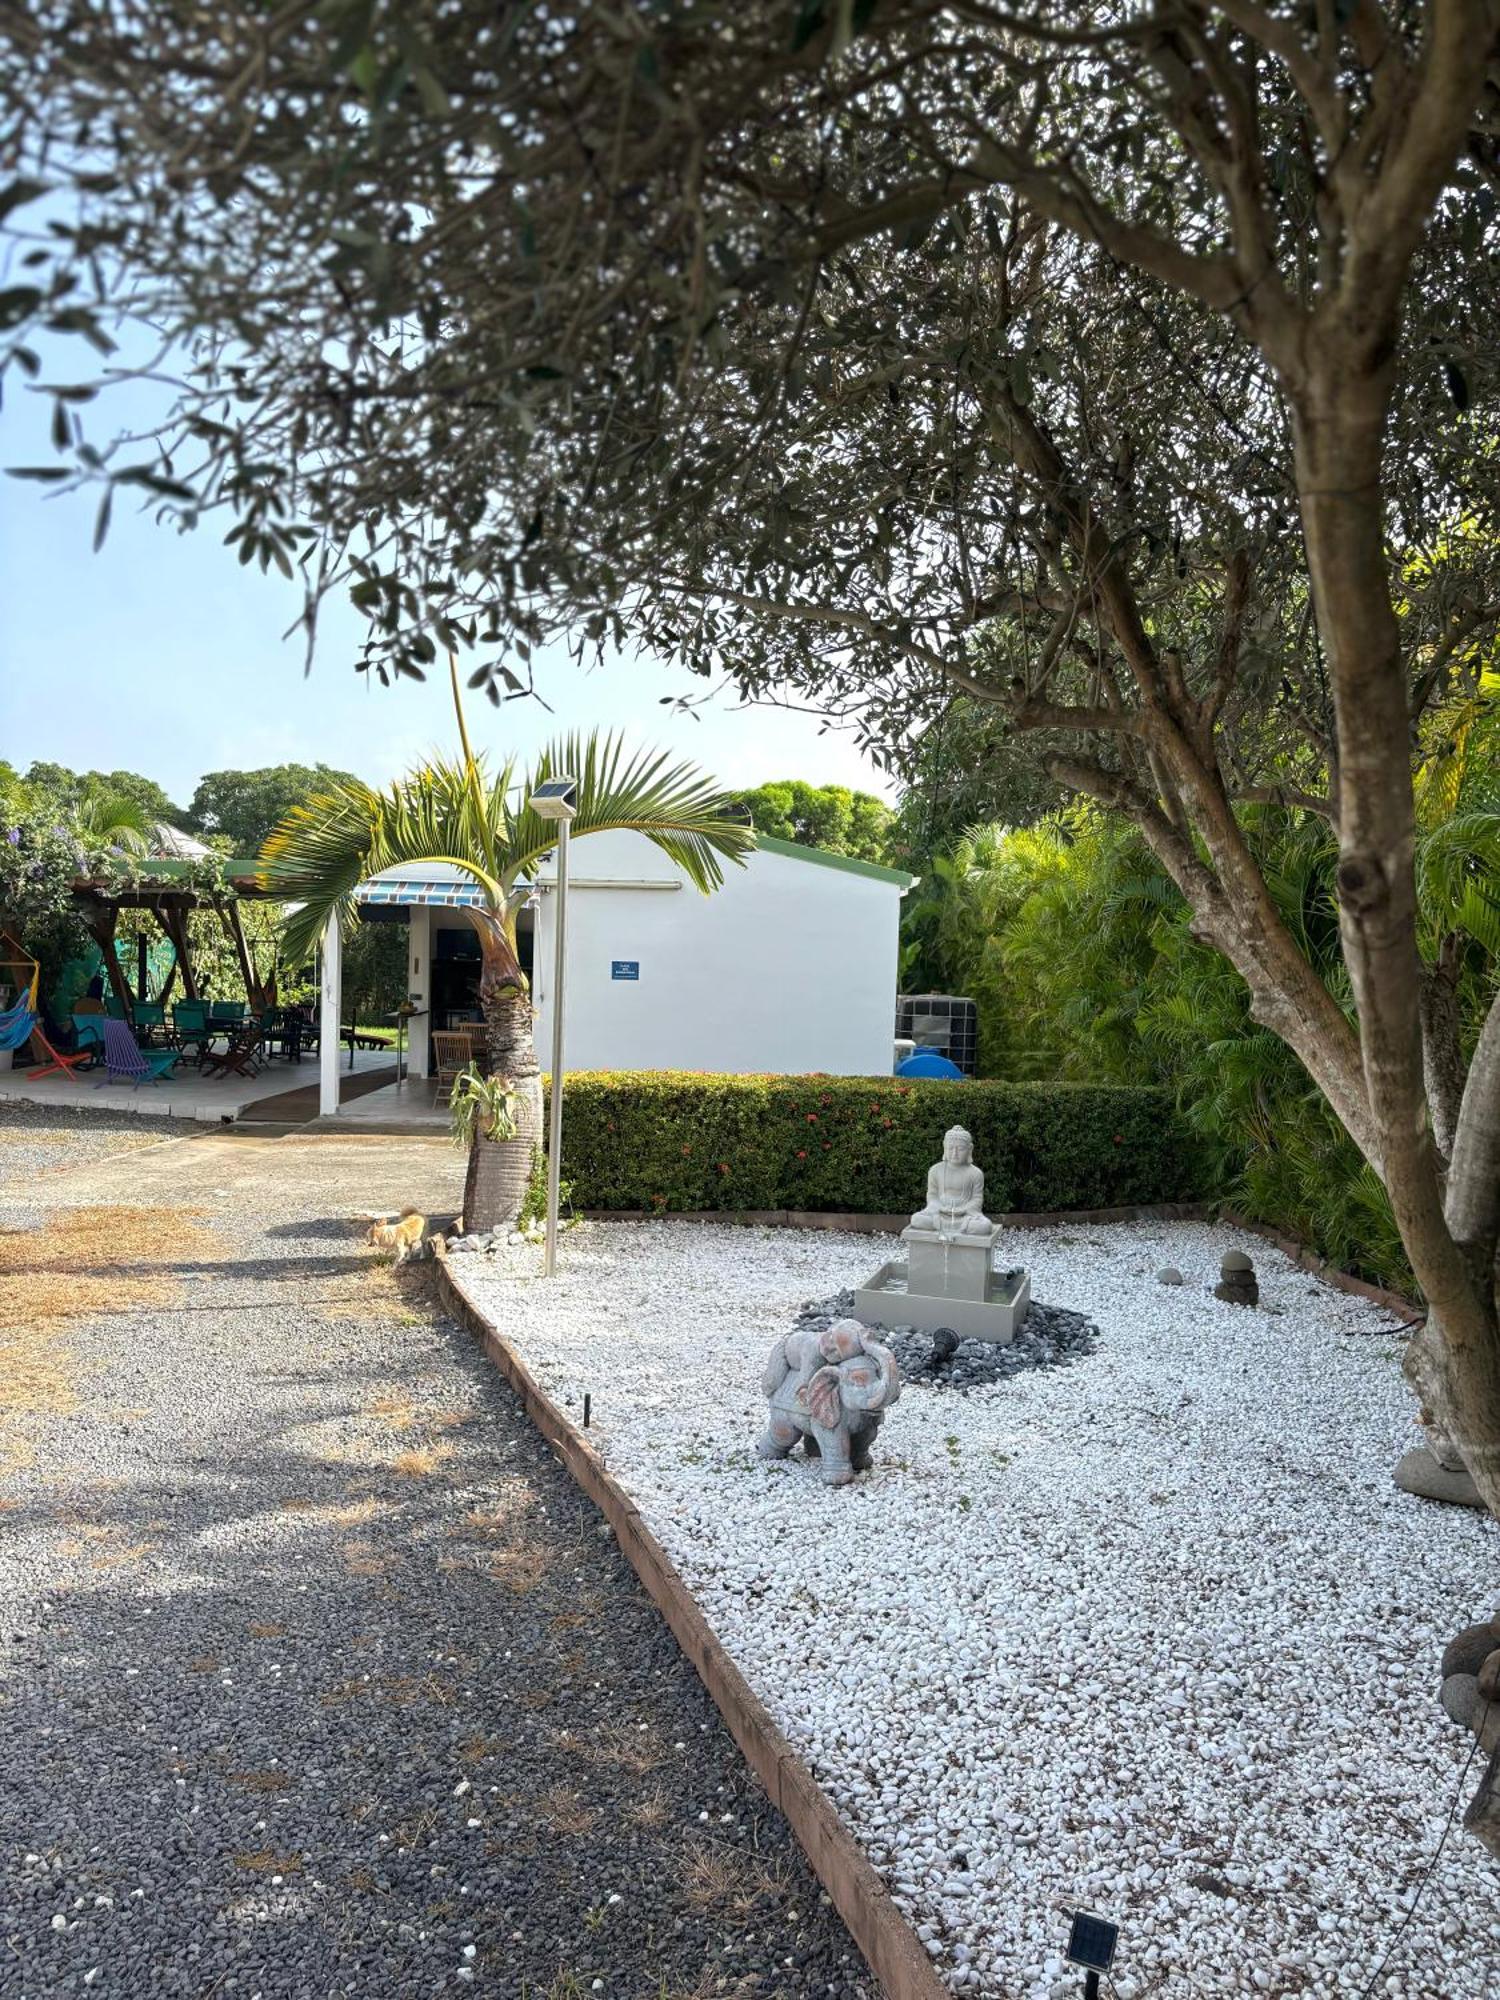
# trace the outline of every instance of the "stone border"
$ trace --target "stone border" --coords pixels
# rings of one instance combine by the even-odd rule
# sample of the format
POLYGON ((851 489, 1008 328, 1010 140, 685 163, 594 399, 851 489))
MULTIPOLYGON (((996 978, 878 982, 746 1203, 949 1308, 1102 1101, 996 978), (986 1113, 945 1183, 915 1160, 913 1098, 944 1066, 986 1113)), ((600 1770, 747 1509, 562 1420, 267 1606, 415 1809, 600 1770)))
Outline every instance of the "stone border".
POLYGON ((612 1529, 620 1547, 703 1682, 745 1758, 788 1823, 854 1941, 889 2000, 952 2000, 914 1931, 896 1907, 886 1887, 826 1796, 723 1647, 675 1568, 604 1461, 535 1380, 519 1355, 443 1264, 439 1287, 446 1306, 477 1336, 484 1351, 517 1393, 532 1424, 612 1529))

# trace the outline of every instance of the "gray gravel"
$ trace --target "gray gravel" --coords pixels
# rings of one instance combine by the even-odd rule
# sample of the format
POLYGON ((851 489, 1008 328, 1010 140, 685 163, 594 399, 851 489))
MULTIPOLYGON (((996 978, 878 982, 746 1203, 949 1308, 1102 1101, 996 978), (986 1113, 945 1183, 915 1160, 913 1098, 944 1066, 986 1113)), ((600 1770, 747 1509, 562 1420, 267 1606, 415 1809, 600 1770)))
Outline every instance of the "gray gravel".
POLYGON ((110 1156, 192 1132, 193 1125, 182 1120, 81 1106, 75 1110, 19 1104, 0 1099, 0 1192, 14 1193, 28 1186, 39 1176, 79 1167, 110 1156))
MULTIPOLYGON (((946 1356, 940 1351, 932 1333, 908 1327, 892 1326, 880 1329, 882 1340, 890 1347, 906 1380, 921 1380, 931 1388, 961 1390, 989 1385, 1033 1370, 1068 1366, 1092 1353, 1100 1340, 1099 1329, 1081 1313, 1033 1301, 1012 1342, 1003 1344, 964 1339, 946 1356)), ((806 1302, 795 1321, 798 1327, 824 1328, 854 1311, 854 1293, 847 1289, 822 1300, 806 1302)))
MULTIPOLYGON (((185 1252, 178 1304, 70 1329, 83 1408, 37 1431, 37 1465, 0 1483, 0 1990, 7 2000, 88 1993, 286 2000, 353 1994, 388 2000, 458 1989, 543 2000, 602 1994, 632 2000, 821 1995, 870 2000, 874 1982, 600 1519, 541 1445, 503 1383, 435 1302, 427 1269, 378 1274, 347 1208, 349 1141, 342 1178, 319 1172, 319 1146, 303 1139, 190 1143, 152 1155, 148 1198, 209 1206, 224 1257, 185 1252)), ((56 1179, 70 1201, 126 1201, 133 1161, 56 1179)))

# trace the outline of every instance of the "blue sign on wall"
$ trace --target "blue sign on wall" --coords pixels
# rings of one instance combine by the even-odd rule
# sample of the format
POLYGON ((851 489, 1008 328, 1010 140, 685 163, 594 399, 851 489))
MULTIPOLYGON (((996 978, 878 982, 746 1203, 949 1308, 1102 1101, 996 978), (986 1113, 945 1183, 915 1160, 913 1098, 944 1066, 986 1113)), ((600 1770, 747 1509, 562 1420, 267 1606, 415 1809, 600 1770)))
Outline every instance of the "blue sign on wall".
POLYGON ((615 960, 611 962, 611 978, 615 981, 639 981, 639 961, 615 960))

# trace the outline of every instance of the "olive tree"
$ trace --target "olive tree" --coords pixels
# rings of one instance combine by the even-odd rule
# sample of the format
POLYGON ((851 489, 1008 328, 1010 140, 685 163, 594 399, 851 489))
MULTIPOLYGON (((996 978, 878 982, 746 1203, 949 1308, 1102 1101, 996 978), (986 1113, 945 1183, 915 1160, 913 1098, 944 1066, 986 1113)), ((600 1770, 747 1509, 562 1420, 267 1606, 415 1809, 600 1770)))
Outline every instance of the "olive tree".
POLYGON ((100 482, 102 534, 115 493, 134 488, 191 523, 221 516, 242 558, 305 576, 309 634, 326 592, 345 588, 370 619, 369 668, 415 674, 452 646, 496 699, 526 691, 534 645, 565 619, 581 645, 643 640, 774 697, 823 701, 893 747, 960 693, 1045 743, 1049 775, 1132 818, 1250 993, 1253 1015, 1294 1049, 1384 1183, 1430 1312, 1413 1361, 1430 1411, 1500 1512, 1500 1006, 1465 1050, 1443 994, 1463 937, 1419 950, 1413 776, 1439 719, 1480 701, 1497 611, 1492 357, 1480 343, 1494 305, 1497 0, 1359 0, 1304 9, 1245 0, 1007 7, 984 0, 691 0, 640 10, 336 1, 275 9, 49 0, 0 10, 18 265, 3 296, 13 370, 39 374, 35 329, 105 343, 122 307, 158 329, 175 418, 141 450, 103 445, 79 415, 97 380, 60 383, 55 438, 71 462, 24 471, 100 482), (1327 818, 1339 838, 1337 889, 1348 1004, 1317 975, 1277 912, 1237 810, 1266 795, 1327 818))

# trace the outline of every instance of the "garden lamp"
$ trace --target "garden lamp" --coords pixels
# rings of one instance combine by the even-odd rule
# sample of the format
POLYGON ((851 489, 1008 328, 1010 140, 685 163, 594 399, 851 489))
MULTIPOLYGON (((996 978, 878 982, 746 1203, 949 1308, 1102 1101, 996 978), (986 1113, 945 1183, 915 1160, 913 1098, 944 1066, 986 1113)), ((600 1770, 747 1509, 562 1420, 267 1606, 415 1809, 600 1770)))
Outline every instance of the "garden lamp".
POLYGON ((569 827, 577 812, 577 780, 563 776, 540 785, 529 801, 531 809, 542 818, 558 825, 556 910, 551 1048, 551 1092, 547 1156, 547 1197, 544 1271, 550 1278, 556 1271, 560 1173, 563 1079, 562 1069, 566 906, 568 879, 569 827))

